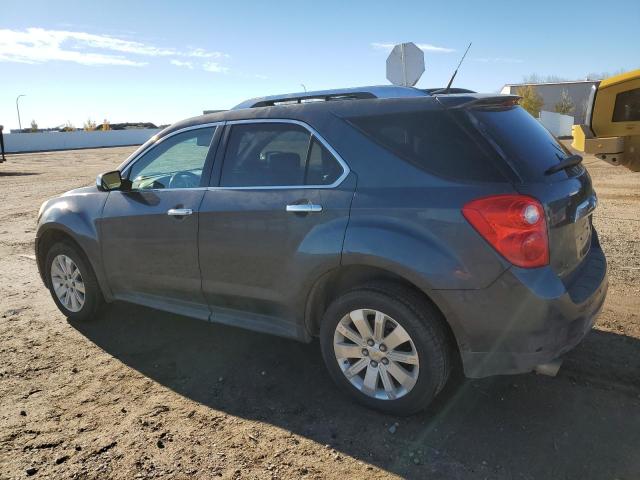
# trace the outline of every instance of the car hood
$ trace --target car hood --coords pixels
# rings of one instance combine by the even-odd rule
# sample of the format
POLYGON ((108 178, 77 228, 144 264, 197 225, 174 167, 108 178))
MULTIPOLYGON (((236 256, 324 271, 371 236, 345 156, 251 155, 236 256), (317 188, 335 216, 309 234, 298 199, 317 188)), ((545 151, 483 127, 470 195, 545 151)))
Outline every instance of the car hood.
POLYGON ((91 186, 87 186, 78 188, 65 192, 62 196, 83 194, 98 193, 99 191, 95 185, 89 185, 91 186))

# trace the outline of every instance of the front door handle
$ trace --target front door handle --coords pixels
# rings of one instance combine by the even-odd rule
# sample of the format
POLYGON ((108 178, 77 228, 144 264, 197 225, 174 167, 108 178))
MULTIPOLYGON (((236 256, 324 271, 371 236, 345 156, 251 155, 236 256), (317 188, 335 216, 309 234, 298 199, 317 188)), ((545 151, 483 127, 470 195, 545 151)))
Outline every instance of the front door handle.
POLYGON ((322 206, 314 204, 307 203, 305 204, 292 204, 286 206, 286 211, 294 213, 316 213, 322 211, 322 206))
POLYGON ((181 216, 179 217, 192 215, 193 212, 192 209, 186 208, 172 208, 167 211, 167 215, 172 216, 181 216))

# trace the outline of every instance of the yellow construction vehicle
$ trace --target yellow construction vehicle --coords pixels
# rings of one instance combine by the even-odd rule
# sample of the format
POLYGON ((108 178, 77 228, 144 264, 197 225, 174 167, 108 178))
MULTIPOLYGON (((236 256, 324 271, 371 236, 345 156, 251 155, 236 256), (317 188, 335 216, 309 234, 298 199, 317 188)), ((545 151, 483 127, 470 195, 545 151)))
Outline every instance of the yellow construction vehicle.
POLYGON ((623 165, 633 171, 640 171, 640 70, 636 70, 608 78, 593 86, 588 105, 586 119, 587 124, 573 126, 573 148, 583 152, 593 154, 597 157, 613 165, 623 165))

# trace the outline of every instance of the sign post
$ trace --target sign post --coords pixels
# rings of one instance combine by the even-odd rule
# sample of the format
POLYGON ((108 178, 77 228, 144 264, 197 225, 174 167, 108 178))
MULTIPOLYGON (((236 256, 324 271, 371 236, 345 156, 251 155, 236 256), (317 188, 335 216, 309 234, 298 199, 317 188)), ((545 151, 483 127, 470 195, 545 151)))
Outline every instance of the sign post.
POLYGON ((3 129, 3 125, 0 125, 0 163, 6 161, 4 148, 3 129))

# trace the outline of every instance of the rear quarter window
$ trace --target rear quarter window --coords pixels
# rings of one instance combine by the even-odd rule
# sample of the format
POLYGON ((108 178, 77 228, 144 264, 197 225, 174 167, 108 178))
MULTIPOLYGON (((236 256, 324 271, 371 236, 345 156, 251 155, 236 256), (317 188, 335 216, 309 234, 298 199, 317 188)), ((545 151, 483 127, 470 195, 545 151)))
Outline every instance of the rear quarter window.
MULTIPOLYGON (((496 145, 501 154, 513 169, 523 181, 550 181, 555 177, 544 175, 547 169, 557 164, 572 153, 536 119, 519 105, 508 107, 482 108, 473 109, 469 111, 470 118, 479 130, 496 145)), ((562 171, 554 175, 566 175, 562 171)))
POLYGON ((440 110, 423 110, 406 112, 350 117, 345 119, 378 144, 402 159, 432 174, 454 180, 495 182, 506 181, 495 165, 495 155, 467 130, 463 129, 450 113, 440 110))

